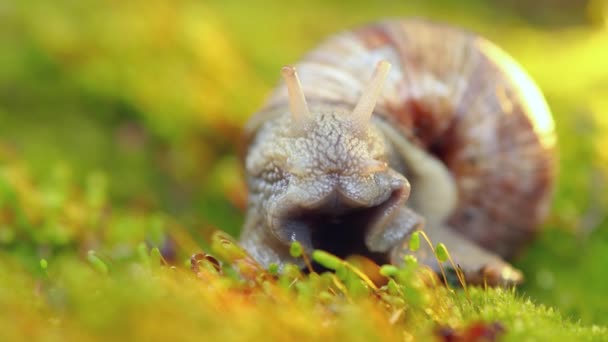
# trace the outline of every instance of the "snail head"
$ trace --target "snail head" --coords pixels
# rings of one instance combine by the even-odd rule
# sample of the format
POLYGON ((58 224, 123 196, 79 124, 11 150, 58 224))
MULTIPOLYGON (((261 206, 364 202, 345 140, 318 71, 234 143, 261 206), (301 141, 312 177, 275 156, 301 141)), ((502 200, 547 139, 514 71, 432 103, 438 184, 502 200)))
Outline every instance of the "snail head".
POLYGON ((277 239, 287 244, 297 240, 307 249, 322 248, 341 255, 340 250, 365 250, 364 237, 368 231, 390 219, 392 214, 409 197, 410 187, 407 179, 389 167, 386 142, 382 134, 370 123, 374 108, 391 65, 386 61, 380 61, 356 105, 352 108, 319 104, 308 104, 295 68, 287 66, 281 70, 289 96, 289 114, 284 117, 284 122, 275 129, 270 143, 256 155, 247 166, 252 171, 254 159, 257 167, 270 173, 260 177, 273 184, 264 184, 264 188, 272 192, 266 202, 266 224, 277 239), (344 242, 346 235, 353 241, 344 242))

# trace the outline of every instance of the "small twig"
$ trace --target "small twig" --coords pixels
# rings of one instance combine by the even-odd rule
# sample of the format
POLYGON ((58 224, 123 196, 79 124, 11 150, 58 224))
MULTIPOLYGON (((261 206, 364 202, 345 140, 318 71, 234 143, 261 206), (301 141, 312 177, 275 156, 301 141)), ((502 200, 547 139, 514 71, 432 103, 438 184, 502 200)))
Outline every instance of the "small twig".
POLYGON ((394 325, 399 319, 402 315, 404 311, 404 309, 402 308, 393 313, 389 319, 389 323, 392 325, 394 325))
POLYGON ((288 286, 288 288, 290 288, 294 285, 296 284, 299 279, 298 278, 294 278, 294 279, 288 286))
POLYGON ((430 239, 424 231, 420 230, 420 233, 423 237, 431 249, 432 252, 438 263, 444 282, 445 285, 450 291, 451 289, 448 283, 446 274, 443 266, 436 254, 435 249, 430 239))
POLYGON ((460 283, 464 290, 465 294, 466 297, 469 303, 470 304, 471 304, 471 300, 469 294, 466 282, 464 276, 461 272, 460 266, 455 264, 448 250, 448 258, 453 268, 460 283))
MULTIPOLYGON (((457 275, 461 284, 462 285, 466 296, 469 303, 470 304, 472 303, 470 297, 468 290, 468 286, 466 282, 466 279, 464 275, 464 272, 459 264, 457 264, 457 270, 456 268, 457 275)), ((453 263, 453 262, 450 257, 451 262, 453 263)))
POLYGON ((347 262, 344 262, 344 265, 354 273, 361 279, 370 287, 375 291, 378 291, 378 288, 368 276, 360 270, 347 262))
POLYGON ((309 257, 307 253, 305 251, 302 253, 302 257, 307 268, 310 273, 316 273, 313 268, 309 257))
POLYGON ((332 280, 334 284, 344 295, 348 300, 350 302, 352 302, 352 298, 348 295, 348 291, 346 287, 338 278, 335 274, 332 274, 332 280))

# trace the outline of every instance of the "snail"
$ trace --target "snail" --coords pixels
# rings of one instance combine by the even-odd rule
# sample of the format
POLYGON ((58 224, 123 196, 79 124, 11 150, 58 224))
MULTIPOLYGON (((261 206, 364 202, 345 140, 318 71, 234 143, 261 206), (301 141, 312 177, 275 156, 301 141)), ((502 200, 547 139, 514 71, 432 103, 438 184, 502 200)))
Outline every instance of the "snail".
POLYGON ((412 252, 406 243, 413 232, 422 229, 434 243, 443 242, 469 282, 495 285, 520 283, 523 279, 523 274, 508 262, 534 237, 548 212, 555 178, 554 153, 555 137, 552 117, 541 92, 519 65, 496 45, 469 31, 423 19, 406 19, 377 22, 332 36, 294 65, 282 68, 283 82, 274 90, 261 110, 253 115, 245 127, 246 152, 243 159, 249 192, 247 213, 240 240, 244 248, 262 265, 293 263, 303 267, 302 261, 289 256, 289 245, 297 240, 308 253, 319 248, 341 257, 356 254, 365 256, 378 263, 400 264, 406 255, 413 254, 423 263, 438 271, 438 264, 429 245, 412 252))

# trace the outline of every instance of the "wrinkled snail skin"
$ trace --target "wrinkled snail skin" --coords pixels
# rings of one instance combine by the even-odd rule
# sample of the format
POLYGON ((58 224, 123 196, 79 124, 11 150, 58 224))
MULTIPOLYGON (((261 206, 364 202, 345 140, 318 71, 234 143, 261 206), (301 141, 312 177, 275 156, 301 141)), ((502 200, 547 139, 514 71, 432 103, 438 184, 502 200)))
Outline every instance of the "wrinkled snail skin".
POLYGON ((434 243, 444 242, 456 263, 461 266, 469 282, 501 285, 522 282, 522 274, 503 260, 511 258, 532 239, 548 212, 554 180, 554 133, 551 115, 540 91, 516 62, 492 43, 470 32, 420 19, 381 22, 334 35, 309 53, 295 66, 282 68, 283 81, 274 91, 262 109, 246 125, 247 148, 244 163, 249 190, 248 211, 240 242, 262 264, 303 263, 288 256, 290 242, 298 240, 306 250, 323 249, 342 257, 360 253, 378 262, 400 263, 405 253, 413 253, 423 262, 437 270, 437 264, 428 246, 411 252, 404 243, 414 230, 423 229, 434 243))

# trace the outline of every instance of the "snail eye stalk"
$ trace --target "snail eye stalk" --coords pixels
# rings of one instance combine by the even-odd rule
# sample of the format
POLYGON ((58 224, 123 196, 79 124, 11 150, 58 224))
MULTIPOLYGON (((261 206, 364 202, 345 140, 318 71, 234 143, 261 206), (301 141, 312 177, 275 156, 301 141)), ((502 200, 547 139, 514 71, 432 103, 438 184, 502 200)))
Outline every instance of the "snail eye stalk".
POLYGON ((285 66, 281 69, 281 73, 284 79, 287 88, 289 100, 289 106, 295 125, 294 129, 301 130, 307 126, 312 119, 299 78, 298 77, 295 67, 291 66, 285 66))
POLYGON ((352 118, 353 126, 359 131, 363 131, 367 126, 372 114, 378 98, 382 90, 385 81, 391 66, 389 62, 385 60, 381 60, 377 65, 370 81, 363 93, 352 113, 352 118))

